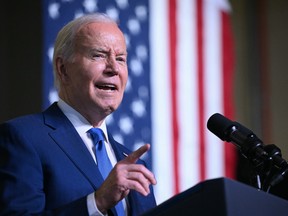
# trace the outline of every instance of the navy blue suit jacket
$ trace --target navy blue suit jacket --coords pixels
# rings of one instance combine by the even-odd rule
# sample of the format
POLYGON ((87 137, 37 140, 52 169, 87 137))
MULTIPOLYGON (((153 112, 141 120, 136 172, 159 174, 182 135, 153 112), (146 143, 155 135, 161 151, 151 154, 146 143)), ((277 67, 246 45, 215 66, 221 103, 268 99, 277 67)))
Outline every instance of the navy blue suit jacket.
MULTIPOLYGON (((86 200, 87 195, 97 190, 103 181, 98 169, 84 143, 71 123, 58 107, 55 103, 42 113, 24 116, 7 122, 0 125, 0 215, 30 215, 34 214, 45 215, 88 215, 86 200)), ((128 197, 128 202, 131 216, 139 215, 148 210, 156 205, 153 193, 152 187, 150 187, 152 192, 146 197, 135 191, 131 191, 128 197)), ((122 145, 116 142, 109 133, 109 140, 114 150, 118 161, 125 157, 123 153, 129 154, 131 152, 122 145)), ((116 215, 115 209, 113 208, 109 211, 109 215, 116 215)), ((146 164, 140 160, 136 163, 146 164)))

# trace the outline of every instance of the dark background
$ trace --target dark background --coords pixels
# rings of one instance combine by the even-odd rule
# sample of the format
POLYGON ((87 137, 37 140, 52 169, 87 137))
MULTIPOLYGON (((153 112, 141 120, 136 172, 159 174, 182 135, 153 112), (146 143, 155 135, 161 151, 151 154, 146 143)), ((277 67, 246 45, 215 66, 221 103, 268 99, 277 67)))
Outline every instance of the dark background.
POLYGON ((41 1, 36 0, 28 1, 2 1, 0 9, 1 24, 0 41, 0 121, 2 121, 24 114, 40 111, 42 102, 41 95, 42 45, 42 34, 42 21, 41 14, 42 10, 41 1))

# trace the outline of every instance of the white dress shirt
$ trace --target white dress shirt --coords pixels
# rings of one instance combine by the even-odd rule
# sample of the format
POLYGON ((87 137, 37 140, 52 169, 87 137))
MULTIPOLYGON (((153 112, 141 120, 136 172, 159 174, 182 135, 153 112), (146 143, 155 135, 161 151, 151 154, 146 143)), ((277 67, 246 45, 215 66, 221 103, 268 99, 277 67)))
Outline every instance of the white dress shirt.
MULTIPOLYGON (((97 163, 94 151, 95 149, 92 139, 89 132, 88 134, 88 132, 93 126, 78 112, 61 99, 59 99, 58 104, 59 107, 65 115, 70 121, 73 125, 86 146, 95 162, 96 163, 97 163)), ((117 162, 114 152, 110 143, 108 139, 107 130, 105 120, 99 128, 104 132, 105 138, 105 145, 108 156, 113 167, 117 162)), ((94 193, 92 193, 87 196, 87 203, 88 211, 90 216, 104 216, 98 209, 96 205, 95 196, 94 198, 94 193)), ((127 205, 125 199, 123 199, 122 202, 125 211, 127 216, 127 205)))

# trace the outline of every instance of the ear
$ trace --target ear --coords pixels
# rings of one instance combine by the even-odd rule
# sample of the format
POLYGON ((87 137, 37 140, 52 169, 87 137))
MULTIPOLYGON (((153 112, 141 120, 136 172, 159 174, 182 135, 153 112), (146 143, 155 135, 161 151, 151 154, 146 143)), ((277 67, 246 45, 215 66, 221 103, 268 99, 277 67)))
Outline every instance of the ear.
POLYGON ((67 82, 69 77, 68 77, 66 65, 62 57, 57 57, 56 60, 56 64, 57 74, 59 81, 63 83, 67 82))

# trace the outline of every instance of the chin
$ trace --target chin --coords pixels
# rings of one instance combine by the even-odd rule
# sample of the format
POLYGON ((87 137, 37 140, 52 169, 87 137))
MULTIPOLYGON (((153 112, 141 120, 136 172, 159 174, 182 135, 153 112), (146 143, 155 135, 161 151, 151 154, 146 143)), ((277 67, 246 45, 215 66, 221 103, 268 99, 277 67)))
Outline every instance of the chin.
POLYGON ((119 106, 113 105, 106 105, 104 108, 104 112, 108 115, 115 111, 118 107, 119 106))
POLYGON ((98 102, 98 106, 102 108, 103 111, 107 114, 109 114, 115 111, 119 106, 121 101, 117 100, 113 99, 115 100, 102 100, 99 104, 98 102))

